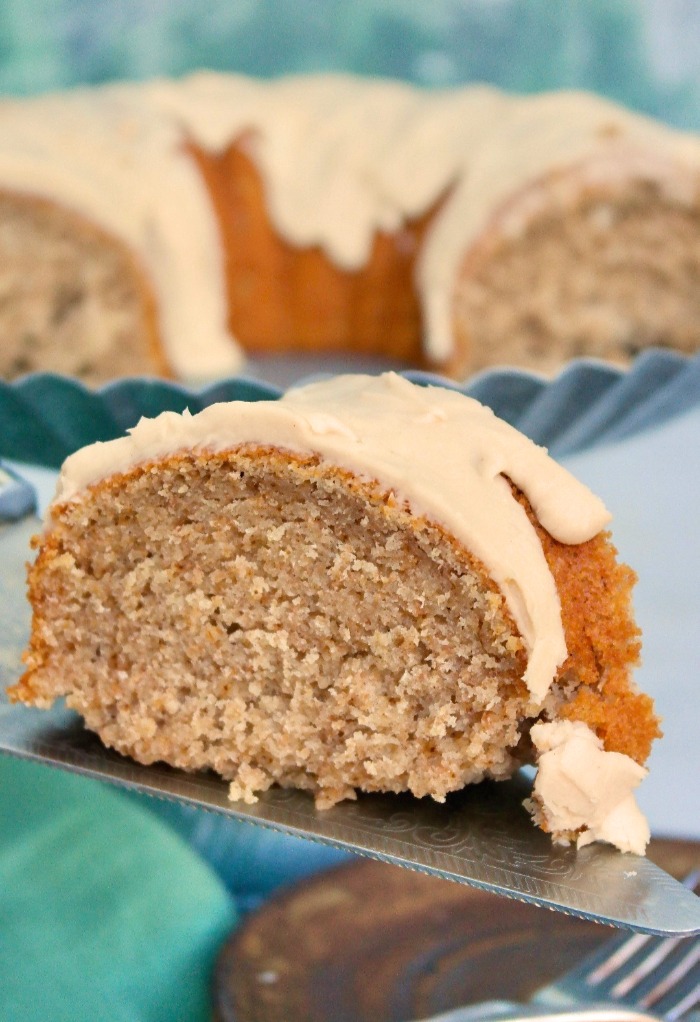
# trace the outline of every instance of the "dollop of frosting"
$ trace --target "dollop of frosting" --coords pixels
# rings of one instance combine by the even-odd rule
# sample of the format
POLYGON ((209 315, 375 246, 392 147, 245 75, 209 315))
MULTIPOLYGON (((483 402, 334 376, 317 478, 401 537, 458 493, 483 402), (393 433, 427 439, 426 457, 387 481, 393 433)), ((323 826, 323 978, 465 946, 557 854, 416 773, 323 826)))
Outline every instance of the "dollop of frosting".
POLYGON ((179 451, 220 451, 254 443, 304 454, 318 454, 326 461, 391 490, 417 515, 423 515, 451 532, 481 563, 502 592, 529 655, 524 678, 536 705, 541 702, 567 654, 558 593, 535 528, 513 495, 509 480, 525 493, 544 528, 562 543, 581 543, 595 536, 611 518, 601 501, 539 447, 476 400, 445 387, 417 385, 392 372, 379 376, 345 375, 290 390, 278 401, 216 403, 195 415, 166 412, 153 419, 142 419, 127 437, 85 447, 67 459, 61 472, 54 504, 75 500, 92 483, 179 451))
POLYGON ((649 771, 626 755, 605 750, 602 742, 585 723, 570 721, 559 721, 550 723, 536 723, 531 730, 531 737, 538 754, 538 769, 533 790, 534 799, 555 839, 568 841, 568 834, 577 833, 577 846, 581 847, 599 840, 608 842, 622 851, 643 854, 650 837, 649 825, 637 804, 633 792, 649 771))

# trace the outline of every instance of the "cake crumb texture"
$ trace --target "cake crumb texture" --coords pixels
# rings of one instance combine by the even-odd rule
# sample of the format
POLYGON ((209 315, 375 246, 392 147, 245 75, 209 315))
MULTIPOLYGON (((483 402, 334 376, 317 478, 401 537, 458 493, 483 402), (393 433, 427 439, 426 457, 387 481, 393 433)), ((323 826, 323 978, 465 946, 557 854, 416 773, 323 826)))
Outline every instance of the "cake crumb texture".
MULTIPOLYGON (((582 189, 566 208, 559 207, 554 196, 517 236, 510 237, 493 226, 465 258, 455 297, 455 328, 468 355, 471 372, 496 364, 516 365, 552 374, 573 357, 597 357, 624 367, 647 347, 656 346, 692 354, 698 347, 700 252, 697 239, 700 228, 700 203, 679 203, 663 194, 653 182, 630 181, 622 191, 615 186, 582 189)), ((540 186, 545 194, 549 186, 545 180, 540 186)))
POLYGON ((636 692, 628 675, 639 654, 639 635, 629 612, 633 573, 619 564, 605 534, 576 547, 557 543, 538 526, 547 559, 559 589, 569 654, 543 706, 535 706, 522 678, 527 657, 502 596, 473 557, 439 526, 410 512, 393 493, 314 458, 248 445, 216 454, 179 453, 92 485, 80 498, 53 509, 52 525, 29 576, 34 622, 25 675, 11 692, 11 698, 46 707, 61 695, 110 746, 146 764, 162 760, 187 770, 212 769, 230 782, 232 799, 251 801, 273 783, 310 789, 321 808, 365 791, 406 791, 439 799, 483 777, 505 778, 534 755, 527 735, 534 719, 563 718, 588 722, 607 747, 642 762, 658 729, 650 700, 636 692))
POLYGON ((80 216, 55 203, 0 192, 0 324, 3 339, 0 348, 0 378, 12 379, 33 371, 52 371, 79 378, 89 384, 99 384, 119 376, 155 372, 168 377, 171 373, 157 341, 155 305, 144 275, 127 247, 80 216))

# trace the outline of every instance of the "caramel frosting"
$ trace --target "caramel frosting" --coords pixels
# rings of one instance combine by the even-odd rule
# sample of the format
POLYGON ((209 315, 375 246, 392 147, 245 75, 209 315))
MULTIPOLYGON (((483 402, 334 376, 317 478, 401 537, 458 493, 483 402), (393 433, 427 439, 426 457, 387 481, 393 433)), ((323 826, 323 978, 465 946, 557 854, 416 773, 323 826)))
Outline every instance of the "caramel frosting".
POLYGON ((598 533, 611 518, 601 501, 535 444, 475 400, 445 387, 419 387, 394 373, 377 377, 354 375, 336 377, 288 391, 279 401, 215 403, 197 414, 166 412, 153 419, 142 419, 125 438, 89 445, 68 458, 61 471, 54 505, 79 499, 89 485, 180 451, 219 452, 248 444, 270 446, 296 453, 319 455, 326 461, 394 492, 412 511, 445 527, 480 561, 503 594, 528 652, 525 680, 535 704, 539 706, 567 653, 558 594, 535 529, 512 493, 508 479, 526 494, 542 526, 556 539, 569 545, 584 542, 598 533))
POLYGON ((578 848, 599 840, 610 842, 622 851, 643 854, 650 837, 649 825, 637 805, 633 791, 649 772, 626 755, 605 750, 602 742, 587 725, 581 722, 559 721, 550 723, 536 723, 531 730, 531 737, 538 754, 538 769, 533 790, 533 798, 542 812, 547 828, 556 840, 567 841, 574 834, 578 848))
POLYGON ((190 140, 215 153, 239 140, 262 174, 271 219, 280 235, 296 246, 320 245, 332 261, 351 271, 367 261, 376 231, 393 231, 444 199, 420 254, 417 270, 427 356, 439 362, 453 351, 452 306, 456 278, 465 255, 489 227, 509 235, 521 231, 550 197, 551 177, 557 174, 554 202, 568 203, 581 183, 616 185, 631 177, 652 180, 680 202, 695 201, 700 152, 697 141, 586 93, 560 93, 519 99, 480 85, 430 92, 397 82, 328 75, 295 77, 264 81, 240 76, 200 73, 186 78, 117 85, 22 100, 4 100, 0 105, 0 187, 48 198, 71 207, 130 245, 154 282, 166 355, 179 375, 193 380, 234 372, 242 359, 228 331, 223 254, 216 219, 205 185, 185 148, 190 140))

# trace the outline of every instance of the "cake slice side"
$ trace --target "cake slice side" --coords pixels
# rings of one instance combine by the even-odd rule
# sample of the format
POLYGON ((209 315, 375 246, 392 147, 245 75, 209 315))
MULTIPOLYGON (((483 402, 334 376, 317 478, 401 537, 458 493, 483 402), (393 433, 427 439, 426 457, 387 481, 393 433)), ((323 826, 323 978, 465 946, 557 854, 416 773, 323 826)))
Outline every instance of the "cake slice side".
MULTIPOLYGON (((274 783, 310 789, 321 808, 363 791, 408 792, 437 799, 483 778, 508 778, 524 763, 546 758, 546 786, 534 787, 533 815, 558 840, 612 840, 631 817, 598 796, 606 785, 585 785, 596 763, 627 804, 659 727, 650 699, 637 691, 631 674, 639 658, 639 634, 630 607, 634 573, 619 563, 605 526, 610 516, 603 503, 537 446, 476 401, 442 387, 419 387, 391 373, 378 377, 345 375, 291 390, 278 401, 214 404, 196 415, 168 413, 139 423, 126 437, 84 448, 66 461, 29 579, 34 618, 25 674, 9 695, 40 707, 63 695, 107 744, 145 763, 162 760, 187 770, 212 769, 231 782, 231 798, 251 800, 274 783)), ((645 836, 636 828, 620 837, 626 848, 643 849, 645 836)))
POLYGON ((249 447, 208 457, 179 455, 94 486, 84 498, 54 510, 54 524, 32 571, 29 588, 36 616, 26 672, 12 696, 44 706, 63 694, 107 744, 146 763, 161 759, 186 769, 212 768, 232 781, 232 796, 249 799, 275 781, 313 789, 322 805, 363 790, 409 790, 438 797, 484 776, 508 776, 519 762, 520 724, 531 698, 522 680, 524 652, 500 595, 473 560, 432 523, 414 517, 389 493, 336 469, 273 449, 249 447))
POLYGON ((609 747, 644 761, 655 725, 649 699, 635 694, 628 675, 638 656, 638 635, 628 610, 632 573, 620 568, 605 536, 575 547, 559 544, 548 555, 559 581, 569 654, 542 708, 523 683, 525 648, 501 595, 479 562, 439 525, 413 513, 391 492, 319 460, 271 448, 248 445, 213 455, 177 454, 95 484, 81 498, 54 509, 53 523, 29 577, 35 619, 25 675, 10 695, 42 707, 63 695, 107 744, 142 762, 165 761, 188 770, 211 768, 231 781, 232 798, 250 800, 274 782, 311 789, 322 807, 354 795, 355 790, 407 791, 438 798, 484 777, 506 778, 533 754, 527 735, 534 720, 569 716, 594 723, 609 747), (610 591, 611 601, 580 603, 572 577, 574 565, 610 591), (605 708, 604 722, 586 718, 585 699, 605 708), (616 717, 627 719, 626 729, 613 725, 616 717))

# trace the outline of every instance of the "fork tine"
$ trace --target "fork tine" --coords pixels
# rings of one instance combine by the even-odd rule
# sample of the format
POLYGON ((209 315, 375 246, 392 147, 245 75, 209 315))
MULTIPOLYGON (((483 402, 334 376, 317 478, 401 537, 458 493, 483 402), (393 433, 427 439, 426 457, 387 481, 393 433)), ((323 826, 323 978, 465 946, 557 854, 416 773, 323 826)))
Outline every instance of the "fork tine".
POLYGON ((634 934, 620 939, 611 953, 609 944, 601 950, 602 960, 585 975, 585 983, 589 986, 597 986, 603 984, 649 943, 652 938, 648 935, 640 934, 634 934))
MULTIPOLYGON (((640 934, 632 934, 605 945, 592 955, 576 970, 566 976, 559 988, 575 995, 576 989, 586 988, 586 999, 609 999, 650 1010, 674 1022, 698 1005, 700 998, 700 938, 663 938, 640 934)), ((700 869, 685 878, 684 885, 690 889, 698 890, 700 883, 700 869)))
POLYGON ((693 990, 669 1012, 666 1016, 671 1022, 675 1022, 689 1013, 700 1004, 700 984, 697 984, 693 990))
POLYGON ((647 952, 632 969, 624 974, 612 987, 610 991, 611 995, 616 998, 624 998, 631 994, 646 978, 654 974, 659 968, 680 945, 679 939, 673 938, 662 939, 659 943, 653 942, 647 952))
POLYGON ((652 1010, 670 1020, 679 1018, 694 1007, 698 999, 700 984, 700 941, 696 938, 667 938, 660 940, 653 938, 642 941, 629 938, 611 957, 596 967, 584 980, 588 998, 605 998, 652 1010))
MULTIPOLYGON (((641 1007, 652 1009, 673 1022, 695 1007, 700 999, 700 938, 690 939, 668 938, 660 940, 649 939, 647 953, 628 974, 619 979, 610 992, 614 998, 632 1000, 641 1007)), ((700 870, 695 870, 683 882, 688 888, 697 891, 700 886, 700 870)))
POLYGON ((652 1008, 662 1014, 672 1022, 697 1006, 700 1001, 700 941, 689 941, 682 956, 664 978, 658 981, 656 985, 643 996, 638 1003, 642 1006, 652 1008))

